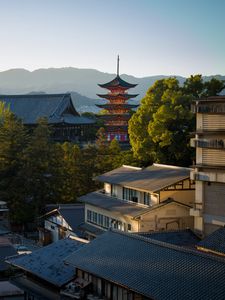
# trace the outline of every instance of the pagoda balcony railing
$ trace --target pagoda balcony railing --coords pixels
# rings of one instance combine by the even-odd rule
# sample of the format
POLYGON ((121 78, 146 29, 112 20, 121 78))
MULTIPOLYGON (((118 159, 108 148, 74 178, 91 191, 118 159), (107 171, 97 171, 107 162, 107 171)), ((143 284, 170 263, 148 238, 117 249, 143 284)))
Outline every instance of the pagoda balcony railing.
POLYGON ((209 114, 207 113, 216 114, 221 114, 225 113, 225 104, 223 103, 211 104, 211 103, 209 104, 202 104, 192 105, 191 107, 191 111, 194 113, 202 113, 209 114))
POLYGON ((225 140, 223 139, 214 139, 208 140, 192 138, 190 143, 192 147, 206 148, 219 149, 225 149, 225 140))

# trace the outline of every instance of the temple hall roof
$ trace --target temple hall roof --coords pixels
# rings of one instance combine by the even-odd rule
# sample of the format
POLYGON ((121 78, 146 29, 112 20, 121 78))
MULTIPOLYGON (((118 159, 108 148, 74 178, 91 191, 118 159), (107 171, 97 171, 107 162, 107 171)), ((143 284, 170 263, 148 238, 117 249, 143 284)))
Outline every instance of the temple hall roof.
POLYGON ((81 117, 74 107, 70 93, 65 94, 38 94, 16 95, 0 95, 0 101, 4 102, 16 116, 22 120, 24 124, 28 124, 32 125, 37 123, 38 119, 43 117, 47 118, 49 124, 63 123, 70 124, 90 124, 94 121, 87 118, 81 117))
POLYGON ((118 88, 120 87, 124 89, 134 88, 137 84, 131 84, 127 82, 122 79, 121 78, 118 74, 114 79, 107 83, 103 84, 99 84, 100 87, 108 89, 118 88))

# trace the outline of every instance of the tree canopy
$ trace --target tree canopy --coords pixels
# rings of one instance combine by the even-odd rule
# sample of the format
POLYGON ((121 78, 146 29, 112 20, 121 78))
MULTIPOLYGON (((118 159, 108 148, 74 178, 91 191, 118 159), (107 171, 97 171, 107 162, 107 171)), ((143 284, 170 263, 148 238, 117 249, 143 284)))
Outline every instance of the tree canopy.
POLYGON ((134 154, 137 159, 141 160, 144 165, 156 162, 186 166, 190 165, 194 157, 193 152, 189 145, 190 133, 194 131, 195 125, 195 118, 190 110, 191 102, 195 99, 216 95, 221 92, 224 87, 224 82, 218 80, 213 77, 210 81, 204 82, 201 75, 195 75, 187 78, 182 87, 176 78, 171 78, 159 80, 154 83, 152 87, 151 86, 142 100, 140 106, 132 117, 129 122, 129 132, 130 140, 134 154))

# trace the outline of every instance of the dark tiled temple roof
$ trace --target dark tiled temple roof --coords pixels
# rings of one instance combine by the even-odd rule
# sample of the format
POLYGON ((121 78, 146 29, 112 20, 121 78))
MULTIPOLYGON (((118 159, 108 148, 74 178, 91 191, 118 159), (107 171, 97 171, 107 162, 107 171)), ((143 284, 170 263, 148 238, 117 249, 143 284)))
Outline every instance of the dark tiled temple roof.
POLYGON ((191 169, 164 165, 153 164, 152 166, 143 169, 139 168, 134 168, 127 166, 123 166, 119 168, 113 170, 96 177, 97 180, 108 183, 115 184, 126 187, 149 192, 155 192, 185 179, 189 178, 191 169))
POLYGON ((224 299, 225 291, 225 260, 221 258, 215 257, 195 250, 185 249, 181 247, 142 237, 132 234, 109 230, 91 242, 67 257, 65 261, 73 266, 99 277, 127 288, 152 299, 162 300, 169 299, 195 300, 216 299, 224 299))
POLYGON ((184 229, 186 230, 166 231, 152 232, 148 233, 144 232, 143 233, 139 233, 137 234, 147 238, 153 239, 167 243, 168 243, 180 246, 191 247, 196 245, 200 240, 200 238, 193 233, 190 229, 184 229))
POLYGON ((0 95, 0 101, 4 102, 10 109, 14 114, 22 120, 24 124, 36 124, 39 118, 46 117, 50 125, 51 124, 59 123, 76 124, 86 124, 93 123, 93 120, 87 119, 89 118, 80 117, 73 104, 71 97, 71 95, 67 93, 68 94, 38 94, 16 95, 0 95))
POLYGON ((10 264, 28 272, 35 275, 40 278, 45 280, 51 283, 56 286, 61 286, 72 280, 75 275, 75 269, 71 266, 65 265, 63 261, 67 256, 71 254, 84 244, 80 242, 69 238, 66 238, 39 249, 30 254, 22 255, 14 257, 8 258, 7 261, 10 264))
POLYGON ((109 89, 119 87, 125 88, 126 89, 133 88, 138 84, 131 84, 127 82, 122 79, 121 78, 118 74, 114 79, 107 83, 103 84, 99 84, 100 87, 109 89))
POLYGON ((225 228, 223 227, 220 228, 209 235, 196 245, 198 249, 200 249, 206 251, 213 252, 221 255, 225 255, 225 228))

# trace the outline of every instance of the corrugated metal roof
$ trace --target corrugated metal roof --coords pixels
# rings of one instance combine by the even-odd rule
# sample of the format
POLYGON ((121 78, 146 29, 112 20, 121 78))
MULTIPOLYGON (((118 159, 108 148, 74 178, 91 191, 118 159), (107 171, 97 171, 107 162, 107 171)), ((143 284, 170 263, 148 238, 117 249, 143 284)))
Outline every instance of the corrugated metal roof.
POLYGON ((65 259, 66 262, 80 269, 100 277, 128 288, 136 292, 152 299, 162 300, 169 299, 195 300, 216 299, 223 299, 225 294, 225 283, 224 279, 225 273, 225 260, 205 253, 200 253, 195 250, 185 249, 181 247, 142 237, 132 234, 109 230, 65 259))
POLYGON ((73 104, 70 93, 64 94, 38 94, 16 95, 0 95, 0 101, 5 102, 6 106, 9 106, 10 110, 18 117, 22 120, 24 124, 33 124, 37 123, 38 119, 45 116, 50 124, 61 123, 76 124, 80 124, 93 123, 93 120, 87 119, 89 118, 80 117, 73 104))
POLYGON ((71 266, 65 265, 63 261, 66 257, 75 251, 84 244, 78 241, 68 238, 66 238, 39 249, 29 254, 8 258, 7 262, 17 267, 35 275, 51 283, 56 286, 61 286, 68 282, 73 278, 75 274, 75 269, 71 266))
POLYGON ((95 178, 101 182, 105 182, 113 184, 117 184, 125 187, 151 192, 155 192, 160 190, 175 183, 183 180, 189 178, 191 169, 162 165, 153 164, 152 166, 142 169, 137 169, 126 166, 121 167, 113 170, 95 178))
POLYGON ((206 250, 210 250, 210 251, 219 253, 224 254, 225 254, 225 228, 223 227, 220 228, 212 233, 197 244, 197 247, 199 247, 206 250))

